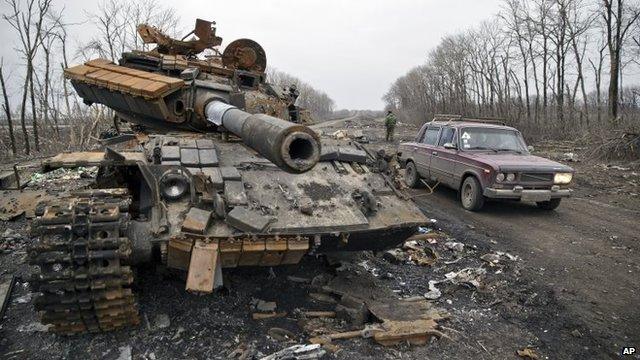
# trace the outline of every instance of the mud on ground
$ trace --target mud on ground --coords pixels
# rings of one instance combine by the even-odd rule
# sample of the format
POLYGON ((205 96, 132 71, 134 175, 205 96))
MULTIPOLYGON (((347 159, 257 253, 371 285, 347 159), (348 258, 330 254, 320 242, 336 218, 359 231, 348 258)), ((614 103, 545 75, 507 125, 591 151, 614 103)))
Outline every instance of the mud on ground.
MULTIPOLYGON (((364 285, 353 289, 371 297, 393 295, 397 298, 431 297, 433 306, 449 312, 450 318, 440 322, 442 332, 450 338, 432 339, 427 345, 384 347, 369 339, 334 340, 337 352, 327 354, 325 358, 348 359, 461 359, 518 359, 517 351, 530 347, 541 359, 616 358, 622 346, 640 345, 637 274, 638 266, 639 207, 630 194, 620 197, 624 203, 615 203, 596 180, 585 177, 585 183, 578 181, 576 198, 563 204, 555 213, 544 213, 527 204, 490 203, 484 213, 468 213, 458 206, 455 192, 440 188, 430 196, 423 190, 409 191, 421 208, 434 222, 423 230, 434 235, 393 254, 359 253, 338 263, 333 257, 308 256, 297 266, 274 268, 248 268, 225 270, 226 290, 205 296, 185 293, 183 276, 153 268, 139 270, 137 286, 142 323, 139 327, 108 334, 62 337, 45 332, 37 321, 27 284, 31 268, 25 264, 26 246, 32 241, 28 236, 28 221, 23 217, 0 224, 0 232, 3 236, 0 258, 0 273, 15 275, 17 280, 0 329, 0 357, 20 359, 183 359, 225 358, 239 348, 257 358, 295 344, 304 344, 314 333, 350 330, 352 325, 339 319, 316 322, 305 321, 300 312, 310 310, 333 310, 336 305, 315 300, 308 294, 319 292, 317 285, 306 282, 319 276, 364 285), (278 312, 287 312, 284 317, 253 321, 251 304, 256 299, 276 302, 278 312), (438 257, 432 265, 416 265, 415 247, 438 257), (464 281, 442 281, 465 269, 479 275, 464 281), (268 333, 271 328, 282 328, 294 334, 292 339, 278 339, 268 333), (437 296, 429 285, 430 280, 444 282, 434 285, 441 295, 437 296)), ((383 144, 384 133, 381 120, 335 122, 322 128, 325 133, 345 128, 361 130, 370 141, 370 149, 385 147, 391 152, 395 144, 383 144)), ((413 138, 416 128, 399 124, 396 140, 413 138)), ((628 193, 637 192, 637 185, 628 185, 628 193)), ((582 162, 586 169, 593 164, 582 162)))

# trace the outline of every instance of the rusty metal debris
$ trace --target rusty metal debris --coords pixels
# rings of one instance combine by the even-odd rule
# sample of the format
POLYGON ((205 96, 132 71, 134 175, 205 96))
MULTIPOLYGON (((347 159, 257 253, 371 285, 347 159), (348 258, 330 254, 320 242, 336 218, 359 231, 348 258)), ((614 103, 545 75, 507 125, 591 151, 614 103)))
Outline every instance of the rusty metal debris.
POLYGON ((535 360, 539 359, 539 357, 537 353, 531 348, 528 347, 521 350, 517 350, 517 355, 522 358, 525 358, 535 360))
POLYGON ((11 220, 24 214, 26 218, 30 219, 36 217, 36 208, 39 203, 54 200, 55 196, 47 194, 45 190, 31 191, 5 190, 0 190, 0 220, 5 221, 11 220))
POLYGON ((15 277, 12 275, 9 275, 0 277, 0 320, 3 316, 8 302, 11 296, 11 293, 14 285, 15 277))
POLYGON ((326 351, 318 344, 313 344, 309 345, 296 345, 286 348, 268 356, 262 358, 261 360, 300 360, 315 359, 319 359, 325 355, 326 351))
POLYGON ((259 299, 253 299, 251 305, 253 312, 251 317, 255 320, 260 320, 284 317, 288 314, 285 312, 278 312, 276 302, 266 301, 259 299))
POLYGON ((270 312, 266 313, 252 313, 252 319, 255 320, 261 320, 286 317, 287 313, 285 312, 270 312))
POLYGON ((360 330, 351 331, 336 333, 329 334, 311 338, 309 341, 313 344, 325 344, 330 343, 335 340, 339 340, 350 339, 359 337, 364 338, 371 338, 375 336, 376 332, 383 331, 380 327, 371 325, 367 325, 364 329, 360 330))
POLYGON ((402 343, 408 343, 414 345, 424 345, 431 336, 448 337, 439 330, 438 321, 449 316, 439 310, 431 308, 426 302, 408 302, 386 301, 369 305, 368 310, 382 323, 367 323, 362 329, 358 330, 325 334, 313 337, 309 341, 313 344, 329 344, 335 340, 342 340, 356 338, 371 338, 385 346, 392 346, 402 343))
POLYGON ((432 336, 436 336, 439 338, 446 336, 437 329, 437 322, 433 319, 418 319, 410 321, 387 321, 382 324, 383 331, 373 333, 375 341, 385 346, 393 346, 402 343, 408 343, 412 345, 425 345, 432 336))
POLYGON ((315 301, 321 302, 322 303, 326 303, 333 304, 337 303, 336 299, 329 295, 321 293, 311 293, 310 292, 309 297, 315 301))
POLYGON ((281 328, 277 327, 273 327, 268 330, 268 335, 272 338, 278 341, 292 341, 296 337, 294 333, 288 330, 281 328))
POLYGON ((327 297, 333 299, 337 297, 339 301, 335 306, 336 319, 345 320, 352 328, 333 330, 328 322, 334 318, 314 318, 308 317, 305 323, 305 327, 312 336, 309 341, 316 344, 330 344, 334 341, 356 338, 369 338, 385 346, 392 346, 401 343, 420 345, 424 344, 433 336, 440 338, 449 338, 442 331, 439 322, 448 318, 448 314, 441 309, 434 307, 431 302, 421 298, 410 300, 400 300, 391 292, 378 287, 374 281, 375 277, 360 269, 348 262, 343 262, 337 276, 315 281, 315 287, 320 288, 327 297))
POLYGON ((252 307, 256 310, 260 312, 273 312, 276 310, 277 306, 276 302, 264 301, 265 300, 255 299, 252 302, 252 307))
POLYGON ((207 20, 197 19, 194 29, 181 40, 173 39, 165 34, 157 28, 146 24, 140 24, 137 28, 138 33, 145 43, 154 43, 158 45, 156 51, 162 54, 175 55, 188 55, 197 54, 207 49, 216 47, 222 43, 222 38, 216 36, 215 31, 214 22, 206 21, 207 20), (193 34, 197 37, 186 41, 183 40, 193 34))
POLYGON ((306 311, 301 313, 306 317, 315 317, 332 318, 336 317, 336 312, 334 311, 306 311))

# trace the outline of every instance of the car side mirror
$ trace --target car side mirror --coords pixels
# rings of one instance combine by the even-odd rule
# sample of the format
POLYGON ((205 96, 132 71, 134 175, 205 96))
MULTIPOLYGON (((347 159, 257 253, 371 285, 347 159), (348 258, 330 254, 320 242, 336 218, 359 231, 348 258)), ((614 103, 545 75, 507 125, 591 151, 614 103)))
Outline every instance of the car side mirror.
POLYGON ((457 149, 457 146, 453 143, 446 143, 442 146, 446 149, 457 149))
POLYGON ((529 152, 533 152, 535 150, 534 146, 530 145, 528 147, 527 145, 527 149, 529 152))

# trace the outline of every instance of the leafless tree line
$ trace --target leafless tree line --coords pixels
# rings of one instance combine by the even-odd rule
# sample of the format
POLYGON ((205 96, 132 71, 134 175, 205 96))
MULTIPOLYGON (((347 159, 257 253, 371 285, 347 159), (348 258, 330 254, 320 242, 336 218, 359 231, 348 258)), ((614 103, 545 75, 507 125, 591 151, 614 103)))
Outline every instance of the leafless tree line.
POLYGON ((638 87, 623 86, 624 73, 639 69, 640 41, 640 2, 633 0, 504 0, 502 10, 495 18, 484 22, 478 27, 457 35, 447 36, 428 56, 425 64, 415 67, 394 82, 383 98, 388 108, 396 110, 405 120, 419 123, 430 120, 434 113, 458 113, 466 115, 504 118, 539 135, 567 135, 570 128, 588 129, 603 126, 620 126, 624 123, 638 126, 640 96, 638 87), (608 91, 603 93, 606 84, 608 91))
MULTIPOLYGON (((3 94, 2 103, 4 119, 0 119, 0 157, 30 155, 36 152, 85 149, 93 145, 99 133, 111 127, 113 115, 110 110, 101 106, 83 106, 63 76, 63 69, 69 66, 70 61, 81 62, 98 57, 106 58, 116 62, 122 53, 133 50, 149 50, 139 37, 136 28, 141 23, 152 24, 171 36, 179 35, 179 18, 175 9, 163 6, 156 0, 102 0, 94 13, 86 13, 86 20, 95 30, 95 35, 85 43, 69 44, 69 33, 77 30, 76 24, 65 22, 64 8, 50 0, 0 0, 5 2, 10 10, 2 16, 4 24, 9 26, 19 40, 17 50, 24 65, 17 69, 6 69, 0 61, 0 83, 3 94), (14 92, 19 92, 19 104, 12 104, 14 92), (15 84, 16 77, 22 79, 19 89, 15 84)), ((270 69, 269 76, 270 80, 281 86, 297 85, 300 91, 299 105, 309 109, 316 118, 328 118, 333 110, 335 102, 326 94, 288 74, 270 69)))
POLYGON ((87 17, 96 26, 97 34, 87 43, 80 47, 77 54, 81 59, 86 60, 97 56, 116 62, 120 57, 121 53, 133 50, 149 50, 148 45, 143 43, 137 33, 137 25, 144 23, 151 24, 173 37, 177 36, 179 18, 174 8, 166 8, 154 0, 146 1, 104 0, 100 4, 96 13, 88 13, 87 17))
POLYGON ((82 149, 88 147, 101 131, 109 127, 111 115, 109 110, 99 106, 88 107, 82 106, 63 77, 63 69, 69 66, 69 60, 81 61, 100 56, 116 61, 121 52, 144 48, 134 29, 140 23, 153 23, 169 33, 175 33, 178 20, 175 10, 161 6, 156 0, 144 1, 103 0, 95 13, 87 14, 87 19, 97 30, 97 35, 85 44, 80 44, 77 51, 69 55, 68 31, 74 31, 75 24, 65 22, 63 7, 56 7, 53 0, 4 0, 10 11, 2 15, 3 21, 19 40, 16 49, 21 61, 20 68, 8 70, 0 63, 0 83, 3 94, 3 119, 0 130, 0 150, 3 155, 19 156, 23 148, 24 156, 43 151, 82 149), (12 78, 23 78, 20 88, 16 89, 20 94, 18 104, 12 104, 11 88, 9 72, 12 78))
POLYGON ((315 88, 309 84, 285 72, 270 67, 267 71, 267 77, 268 81, 276 86, 283 88, 287 88, 295 84, 300 94, 297 101, 298 106, 308 109, 316 120, 325 120, 331 118, 335 107, 335 102, 324 92, 315 88))

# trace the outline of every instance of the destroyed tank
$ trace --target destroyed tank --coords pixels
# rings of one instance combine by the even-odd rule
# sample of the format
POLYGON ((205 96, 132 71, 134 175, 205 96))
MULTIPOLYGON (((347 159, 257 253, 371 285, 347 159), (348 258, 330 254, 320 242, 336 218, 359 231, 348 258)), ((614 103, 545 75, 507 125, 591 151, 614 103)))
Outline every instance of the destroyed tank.
POLYGON ((38 295, 34 306, 51 330, 63 334, 109 331, 140 322, 133 288, 134 268, 161 265, 186 273, 186 291, 209 293, 222 285, 221 269, 242 266, 274 266, 298 263, 305 254, 341 251, 379 250, 398 245, 416 232, 418 226, 428 222, 424 215, 394 187, 393 179, 379 168, 382 160, 357 143, 321 138, 311 127, 301 124, 291 96, 265 81, 266 53, 256 42, 244 38, 230 43, 221 54, 216 49, 222 42, 212 22, 198 20, 190 40, 174 40, 153 27, 141 25, 138 30, 145 43, 156 43, 155 50, 124 53, 118 64, 99 58, 63 71, 85 104, 102 104, 115 112, 117 123, 128 122, 134 132, 122 132, 102 141, 105 151, 62 153, 42 163, 47 170, 96 165, 99 169, 94 185, 39 207, 32 229, 39 240, 29 251, 30 262, 39 268, 31 283, 38 295))

